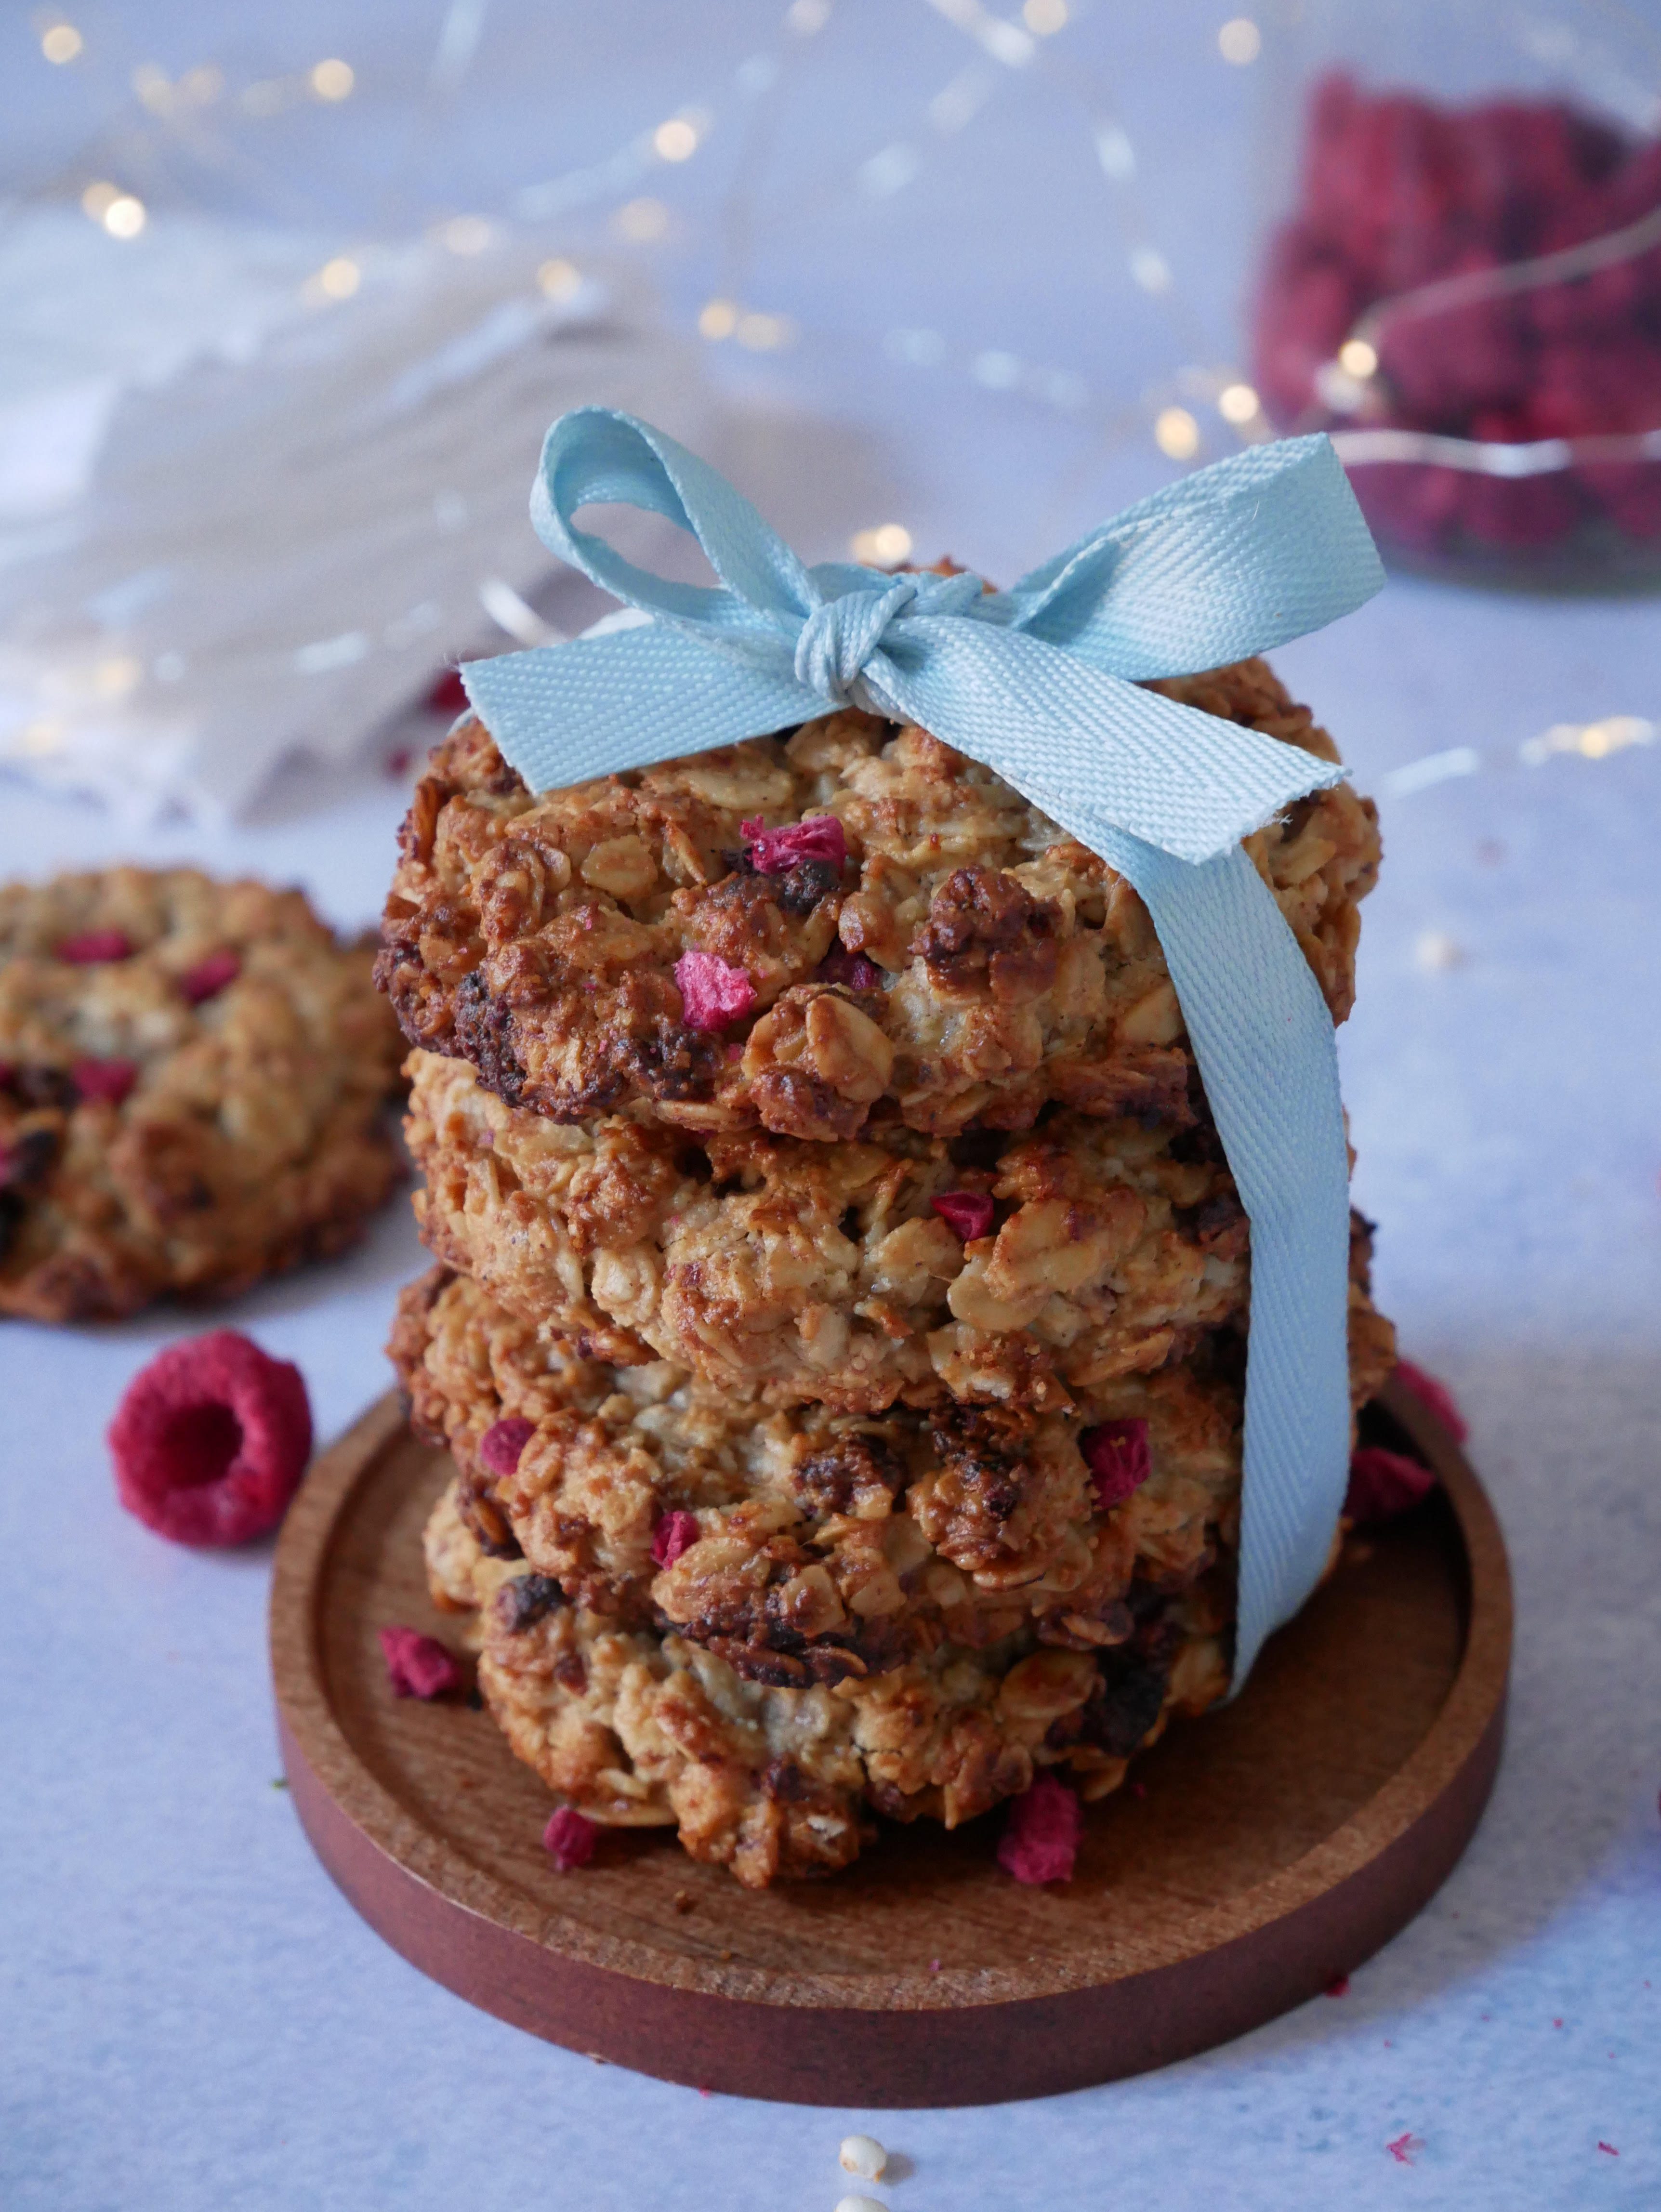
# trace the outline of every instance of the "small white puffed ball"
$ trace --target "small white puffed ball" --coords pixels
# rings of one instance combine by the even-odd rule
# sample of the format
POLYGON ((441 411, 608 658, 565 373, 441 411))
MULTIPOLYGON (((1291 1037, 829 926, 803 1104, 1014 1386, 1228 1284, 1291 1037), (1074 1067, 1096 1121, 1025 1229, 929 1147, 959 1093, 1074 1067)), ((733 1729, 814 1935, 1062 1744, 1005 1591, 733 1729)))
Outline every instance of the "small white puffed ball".
POLYGON ((847 2172, 866 2180, 874 2180, 881 2176, 885 2168, 887 2154, 884 2147, 873 2138, 865 2136, 853 2135, 843 2139, 838 2154, 840 2165, 847 2172))

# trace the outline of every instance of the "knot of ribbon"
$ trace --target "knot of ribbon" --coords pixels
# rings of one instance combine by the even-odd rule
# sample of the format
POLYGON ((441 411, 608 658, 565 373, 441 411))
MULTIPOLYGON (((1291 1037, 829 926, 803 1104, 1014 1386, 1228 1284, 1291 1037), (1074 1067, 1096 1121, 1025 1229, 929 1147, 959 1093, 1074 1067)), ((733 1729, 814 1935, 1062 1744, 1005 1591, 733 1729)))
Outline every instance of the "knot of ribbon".
POLYGON ((1353 611, 1384 580, 1374 547, 1329 440, 1317 436, 1250 448, 1133 505, 1001 592, 971 574, 892 575, 845 563, 806 566, 720 473, 660 431, 617 410, 585 407, 553 424, 532 493, 532 519, 545 544, 649 620, 465 666, 465 689, 500 750, 534 789, 548 789, 789 728, 849 702, 920 726, 995 772, 1134 884, 1161 942, 1212 1113, 1251 1227, 1251 1283, 1234 1681, 1239 1687, 1265 1635, 1297 1609, 1322 1574, 1345 1490, 1349 1430, 1347 1352, 1348 1168, 1332 1023, 1308 963, 1240 840, 1343 772, 1311 754, 1164 698, 1139 679, 1202 672, 1270 648, 1353 611), (636 566, 575 518, 595 503, 625 503, 657 514, 697 538, 719 580, 715 587, 674 582, 636 566))
POLYGON ((909 611, 922 615, 955 615, 983 591, 979 577, 966 574, 946 577, 924 574, 899 575, 886 585, 857 587, 814 605, 803 622, 794 651, 794 671, 797 681, 818 697, 838 705, 863 702, 860 695, 874 699, 880 689, 861 682, 869 664, 883 647, 892 623, 909 611))

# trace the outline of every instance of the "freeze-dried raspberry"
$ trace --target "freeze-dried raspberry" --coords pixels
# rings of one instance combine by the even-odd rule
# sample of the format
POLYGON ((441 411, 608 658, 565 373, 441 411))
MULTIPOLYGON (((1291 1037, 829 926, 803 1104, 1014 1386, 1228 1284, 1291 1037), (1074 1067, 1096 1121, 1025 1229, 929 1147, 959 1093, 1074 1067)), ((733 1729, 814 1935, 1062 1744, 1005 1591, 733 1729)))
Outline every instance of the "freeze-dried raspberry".
POLYGON ((447 666, 435 680, 427 693, 425 703, 429 711, 455 715, 463 713, 468 703, 465 690, 458 668, 447 666))
POLYGON ((945 1193, 931 1200, 931 1208, 965 1244, 986 1236, 992 1224, 995 1211, 994 1201, 989 1195, 960 1190, 945 1193))
POLYGON ((310 1454, 313 1423, 305 1384, 297 1366, 271 1358, 244 1335, 222 1329, 170 1346, 133 1377, 107 1432, 119 1499, 152 1529, 173 1540, 197 1547, 227 1547, 253 1540, 277 1526, 298 1486, 310 1454))
POLYGON ((118 1107, 127 1098, 138 1079, 138 1064, 128 1059, 79 1059, 73 1063, 70 1073, 79 1099, 91 1103, 106 1103, 118 1107))
POLYGON ((573 1808, 563 1808, 554 1812, 545 1829, 543 1841, 559 1872, 568 1872, 585 1865, 592 1859, 599 1833, 598 1825, 573 1808))
POLYGON ((1439 1380, 1409 1361, 1399 1359, 1394 1371, 1396 1379, 1445 1429, 1456 1443, 1463 1443, 1468 1435, 1468 1426, 1451 1392, 1439 1380))
POLYGON ((1025 1794, 1013 1801, 997 1850, 998 1863, 1018 1881, 1031 1885, 1072 1879, 1082 1830, 1082 1813, 1077 1795, 1050 1773, 1040 1773, 1025 1794))
POLYGON ((508 1477, 516 1471, 524 1448, 534 1433, 535 1424, 521 1417, 505 1417, 496 1423, 482 1436, 478 1448, 479 1459, 493 1474, 508 1477))
POLYGON ((1372 1522, 1393 1517, 1418 1504, 1436 1484, 1434 1473, 1418 1461, 1380 1447, 1366 1446, 1354 1453, 1343 1511, 1354 1522, 1372 1522))
POLYGON ((688 951, 680 957, 674 969, 675 981, 682 997, 685 1025, 696 1030, 719 1030, 749 1012, 756 999, 756 988, 748 973, 703 951, 688 951))
POLYGON ((778 875, 804 861, 824 861, 840 872, 847 859, 846 835, 842 822, 834 816, 812 817, 792 826, 766 830, 759 816, 741 821, 740 828, 751 863, 758 874, 778 875))
POLYGON ((241 971, 241 959, 236 952, 228 948, 215 951, 180 975, 178 984, 182 995, 194 1006, 212 999, 238 978, 241 971))
POLYGON ((863 954, 851 952, 837 943, 815 971, 816 980, 858 990, 874 989, 881 984, 882 971, 863 954))
POLYGON ((462 1669, 452 1653, 437 1639, 406 1626, 380 1628, 379 1634, 391 1687, 397 1697, 430 1700, 461 1687, 464 1679, 462 1669))
POLYGON ((125 932, 118 928, 88 930, 64 939, 55 947, 55 957, 68 963, 89 965, 125 961, 131 957, 135 948, 125 932))
POLYGON ((654 1530, 651 1547, 652 1558, 662 1568, 668 1568, 699 1539, 699 1526, 695 1515, 689 1511, 674 1510, 665 1514, 658 1522, 654 1530))
POLYGON ((1079 1446, 1091 1473, 1098 1502, 1105 1512, 1123 1501, 1147 1480, 1151 1473, 1147 1422, 1141 1419, 1121 1419, 1102 1423, 1081 1432, 1079 1446))

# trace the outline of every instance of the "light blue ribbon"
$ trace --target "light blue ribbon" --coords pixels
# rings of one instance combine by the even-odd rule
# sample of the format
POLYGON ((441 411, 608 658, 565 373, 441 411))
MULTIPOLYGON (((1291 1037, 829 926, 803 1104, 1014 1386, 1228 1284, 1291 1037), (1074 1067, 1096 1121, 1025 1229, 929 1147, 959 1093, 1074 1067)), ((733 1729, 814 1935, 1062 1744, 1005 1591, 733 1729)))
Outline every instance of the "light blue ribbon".
POLYGON ((1249 448, 1129 507, 1005 592, 988 592, 977 576, 897 575, 838 563, 806 568, 722 477, 661 432, 615 410, 587 407, 561 417, 546 439, 531 514, 544 543, 650 623, 465 666, 465 691, 505 757, 536 790, 551 788, 782 730, 849 702, 922 727, 990 769, 1130 881, 1147 907, 1164 951, 1221 1141, 1251 1226, 1251 1279, 1235 1688, 1243 1682, 1265 1636, 1299 1608, 1323 1571, 1347 1484, 1349 1424, 1347 1346, 1348 1174, 1333 1026, 1321 992, 1288 926, 1239 842, 1300 796, 1342 781, 1342 771, 1299 750, 1139 689, 1136 678, 1201 672, 1272 647, 1353 611, 1384 581, 1375 549, 1329 441, 1318 436, 1249 448), (721 586, 677 584, 638 568, 572 519, 583 506, 607 501, 654 511, 697 538, 721 586))

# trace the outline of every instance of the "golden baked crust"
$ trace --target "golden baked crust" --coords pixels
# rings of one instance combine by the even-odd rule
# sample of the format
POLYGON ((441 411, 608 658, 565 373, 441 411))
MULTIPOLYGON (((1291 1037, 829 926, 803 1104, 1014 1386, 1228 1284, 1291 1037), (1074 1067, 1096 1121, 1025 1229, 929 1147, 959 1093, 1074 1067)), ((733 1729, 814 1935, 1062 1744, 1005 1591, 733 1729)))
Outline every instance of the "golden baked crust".
POLYGON ((1183 1132, 1064 1113, 1025 1137, 986 1131, 949 1141, 891 1123, 864 1139, 824 1146, 755 1130, 698 1138, 639 1114, 562 1124, 502 1103, 466 1062, 417 1052, 406 1135, 426 1182, 414 1200, 423 1237, 438 1259, 477 1278, 506 1308, 618 1365, 669 1358, 715 1382, 781 1404, 813 1399, 849 1412, 955 1396, 1013 1406, 1067 1406, 1069 1392, 1178 1358, 1204 1332, 1244 1316, 1248 1295, 1247 1224, 1218 1147, 1202 1126, 1183 1132), (965 1241, 932 1209, 934 1198, 965 1191, 996 1213, 986 1235, 965 1241))
POLYGON ((953 1826, 1025 1790, 1039 1766, 1062 1770, 1088 1799, 1104 1796, 1123 1779, 1130 1755, 1160 1735, 1172 1715, 1201 1712, 1226 1690, 1226 1657, 1202 1592, 1162 1601, 1123 1644, 1104 1652, 1037 1648, 1023 1637, 972 1651, 942 1642, 885 1672, 794 1688, 746 1679, 715 1651, 673 1633, 628 1627, 567 1600, 559 1584, 526 1565, 484 1554, 459 1511, 454 1485, 435 1508, 426 1537, 430 1579, 441 1605, 472 1613, 468 1638, 479 1651, 479 1686, 514 1751, 571 1806, 606 1826, 673 1826, 690 1856, 727 1866, 745 1887, 833 1872, 849 1863, 872 1834, 871 1811, 904 1820, 928 1815, 953 1826))
POLYGON ((0 1313, 53 1322, 121 1316, 167 1293, 230 1296, 270 1272, 342 1249, 392 1190, 399 1166, 382 1105, 397 1087, 398 1032, 371 986, 368 949, 338 945, 299 892, 214 880, 196 871, 123 868, 0 888, 0 1313))
MULTIPOLYGON (((918 729, 846 710, 787 733, 533 798, 476 720, 466 721, 436 750, 405 821, 377 974, 411 1043, 470 1060, 503 1100, 567 1122, 645 1104, 660 1121, 704 1133, 762 1129, 808 1141, 842 1142, 890 1121, 947 1136, 969 1126, 1028 1129, 1050 1100, 1088 1115, 1189 1120, 1190 1064, 1176 1000, 1147 912, 1128 884, 988 771, 918 729), (746 850, 746 818, 776 827, 832 813, 843 825, 849 855, 758 872, 746 850), (753 1004, 722 1027, 695 1027, 675 974, 688 952, 747 975, 753 1004)), ((1379 847, 1372 804, 1345 786, 1305 799, 1247 842, 1340 1021, 1352 1003, 1359 902, 1375 879, 1379 847)), ((1331 760, 1335 748, 1261 660, 1152 688, 1331 760)))

